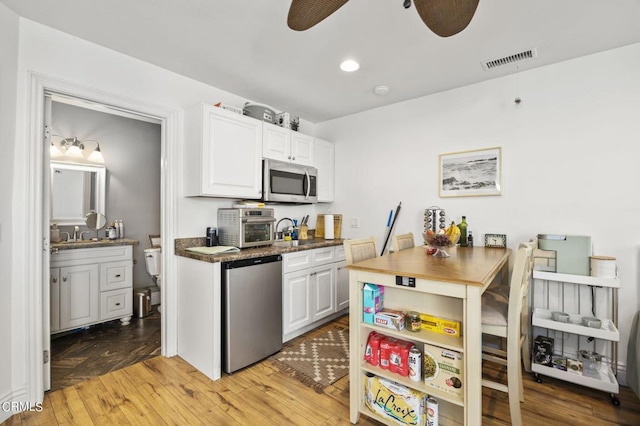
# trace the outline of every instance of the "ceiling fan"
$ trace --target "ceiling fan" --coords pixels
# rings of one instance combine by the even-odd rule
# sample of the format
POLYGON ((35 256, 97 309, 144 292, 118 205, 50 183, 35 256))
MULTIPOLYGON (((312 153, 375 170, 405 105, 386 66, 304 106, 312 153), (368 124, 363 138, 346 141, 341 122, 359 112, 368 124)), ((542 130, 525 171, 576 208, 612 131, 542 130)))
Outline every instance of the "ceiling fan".
MULTIPOLYGON (((448 37, 456 34, 465 29, 470 22, 478 6, 479 0, 412 0, 415 7, 426 26, 436 34, 442 37, 448 37)), ((325 19, 350 0, 292 0, 289 11, 287 23, 290 28, 297 31, 307 30, 325 19)), ((403 6, 408 9, 411 5, 411 0, 403 0, 403 6)))

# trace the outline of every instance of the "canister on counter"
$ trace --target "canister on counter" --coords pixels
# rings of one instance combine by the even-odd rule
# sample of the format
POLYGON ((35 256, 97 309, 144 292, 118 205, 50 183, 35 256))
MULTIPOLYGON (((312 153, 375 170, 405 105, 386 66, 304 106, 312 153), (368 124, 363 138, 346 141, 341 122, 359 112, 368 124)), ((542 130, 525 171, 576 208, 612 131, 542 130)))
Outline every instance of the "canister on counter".
POLYGON ((412 381, 418 382, 422 380, 422 352, 414 345, 409 352, 409 376, 412 381))

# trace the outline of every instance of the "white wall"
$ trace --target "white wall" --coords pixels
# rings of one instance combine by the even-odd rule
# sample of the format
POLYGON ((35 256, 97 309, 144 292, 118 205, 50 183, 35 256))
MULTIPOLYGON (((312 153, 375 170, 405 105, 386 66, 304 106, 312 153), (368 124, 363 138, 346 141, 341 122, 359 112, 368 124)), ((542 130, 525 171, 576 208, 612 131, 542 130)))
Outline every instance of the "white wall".
MULTIPOLYGON (((14 302, 12 288, 12 242, 13 238, 12 225, 12 201, 13 194, 12 187, 14 166, 13 155, 14 150, 15 130, 16 75, 18 58, 18 17, 4 5, 0 3, 0 76, 0 148, 3 153, 0 157, 0 188, 0 252, 0 268, 2 272, 0 280, 0 342, 11 342, 0 346, 0 401, 10 400, 12 396, 12 365, 8 361, 12 359, 13 348, 21 338, 12 333, 12 325, 14 320, 19 320, 19 314, 11 309, 14 302)), ((0 423, 7 418, 10 413, 0 410, 0 423)))
POLYGON ((317 136, 336 142, 336 200, 333 209, 345 215, 345 234, 350 237, 375 236, 382 241, 389 211, 403 201, 395 233, 412 231, 421 240, 424 208, 435 205, 445 208, 449 218, 458 221, 465 215, 479 245, 485 233, 506 233, 510 247, 539 233, 557 233, 592 236, 594 254, 616 256, 621 278, 619 323, 621 331, 618 359, 625 365, 631 318, 638 309, 640 227, 636 223, 640 207, 640 199, 637 187, 640 177, 638 136, 640 132, 640 43, 630 46, 366 112, 319 124, 317 136), (503 191, 501 196, 453 198, 440 198, 438 190, 438 154, 495 146, 503 147, 503 191), (350 218, 360 218, 360 229, 349 229, 350 218), (518 106, 514 101, 517 96, 523 100, 518 106))

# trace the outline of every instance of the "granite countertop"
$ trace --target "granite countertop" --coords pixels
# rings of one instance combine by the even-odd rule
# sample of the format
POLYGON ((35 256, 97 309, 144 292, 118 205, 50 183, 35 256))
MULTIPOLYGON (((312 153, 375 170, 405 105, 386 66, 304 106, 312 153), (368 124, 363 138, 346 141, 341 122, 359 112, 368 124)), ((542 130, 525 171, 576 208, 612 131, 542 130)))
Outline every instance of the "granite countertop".
POLYGON ((175 240, 175 255, 212 263, 240 260, 307 250, 325 247, 338 246, 342 245, 344 240, 342 239, 326 240, 322 239, 300 240, 297 246, 292 246, 288 247, 277 244, 269 246, 242 249, 238 252, 233 252, 211 255, 207 254, 203 254, 187 251, 186 248, 193 247, 200 247, 205 246, 206 238, 184 238, 175 240))
POLYGON ((122 238, 124 239, 119 239, 111 240, 107 239, 95 240, 86 240, 74 242, 67 242, 51 243, 50 245, 52 249, 64 250, 75 249, 93 248, 106 247, 128 245, 135 245, 140 242, 137 240, 122 238))

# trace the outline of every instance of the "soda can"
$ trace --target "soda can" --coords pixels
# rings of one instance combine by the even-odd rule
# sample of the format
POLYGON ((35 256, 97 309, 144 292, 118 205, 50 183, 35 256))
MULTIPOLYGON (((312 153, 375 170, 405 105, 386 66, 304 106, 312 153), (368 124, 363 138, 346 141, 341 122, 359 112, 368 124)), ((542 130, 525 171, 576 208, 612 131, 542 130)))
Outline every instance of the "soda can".
POLYGON ((412 381, 422 381, 422 354, 420 350, 414 345, 409 352, 409 376, 412 381))
POLYGON ((427 426, 438 426, 438 402, 434 397, 429 396, 426 401, 427 421, 427 426))

